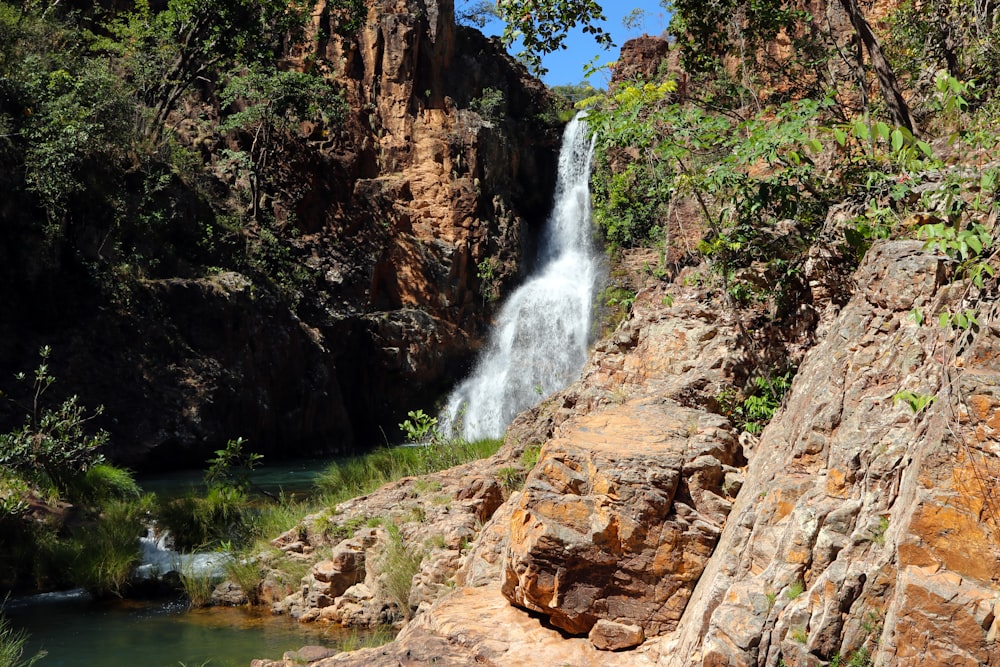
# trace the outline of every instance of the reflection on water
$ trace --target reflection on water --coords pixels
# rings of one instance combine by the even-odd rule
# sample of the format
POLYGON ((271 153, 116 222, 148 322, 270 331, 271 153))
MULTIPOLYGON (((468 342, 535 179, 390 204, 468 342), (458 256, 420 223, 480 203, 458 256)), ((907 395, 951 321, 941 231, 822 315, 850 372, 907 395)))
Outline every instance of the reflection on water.
MULTIPOLYGON (((275 496, 283 495, 288 498, 303 499, 311 494, 315 480, 335 459, 324 458, 320 459, 303 459, 270 463, 265 459, 262 466, 252 472, 250 478, 254 490, 267 492, 275 496)), ((138 476, 137 480, 144 491, 155 493, 162 498, 174 498, 182 496, 192 491, 204 491, 204 470, 186 470, 138 476)))
POLYGON ((38 667, 177 667, 181 664, 191 667, 247 667, 254 658, 280 659, 284 652, 310 644, 337 646, 348 634, 340 628, 300 624, 293 620, 243 608, 219 608, 188 610, 184 602, 94 601, 80 591, 8 600, 5 612, 15 627, 27 630, 30 634, 29 650, 33 653, 41 648, 49 652, 38 667))

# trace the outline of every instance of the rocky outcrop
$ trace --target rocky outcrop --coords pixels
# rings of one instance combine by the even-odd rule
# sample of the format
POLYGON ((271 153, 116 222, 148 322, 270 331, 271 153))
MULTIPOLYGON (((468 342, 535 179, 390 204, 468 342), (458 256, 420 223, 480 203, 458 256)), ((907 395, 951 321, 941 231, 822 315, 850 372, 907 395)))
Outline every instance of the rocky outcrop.
POLYGON ((587 634, 599 619, 640 627, 648 636, 659 635, 674 628, 710 555, 729 511, 730 500, 722 488, 726 472, 736 472, 738 445, 725 418, 681 406, 670 400, 646 398, 630 401, 566 423, 557 437, 545 444, 509 521, 509 544, 504 557, 503 592, 514 604, 546 616, 553 625, 572 634, 587 634))
POLYGON ((895 242, 873 247, 857 276, 858 291, 821 343, 809 353, 796 378, 786 409, 765 431, 751 455, 747 478, 715 553, 674 636, 663 644, 664 664, 818 665, 834 656, 867 655, 875 665, 997 665, 997 586, 1000 576, 994 491, 1000 463, 992 421, 996 405, 995 308, 986 309, 978 331, 963 332, 913 318, 913 311, 933 313, 958 306, 961 288, 948 282, 945 262, 915 242, 895 242), (912 397, 934 399, 927 406, 912 397))
MULTIPOLYGON (((479 532, 454 577, 460 588, 428 606, 386 647, 328 658, 324 664, 398 664, 410 656, 434 657, 442 664, 541 664, 525 645, 563 646, 565 664, 750 665, 994 665, 998 664, 1000 553, 995 492, 1000 474, 1000 405, 996 305, 980 303, 978 326, 962 330, 914 314, 958 309, 969 296, 964 285, 953 283, 948 262, 915 242, 883 242, 871 248, 855 277, 856 291, 843 308, 823 307, 819 343, 806 353, 785 404, 759 438, 743 437, 739 444, 711 398, 718 384, 741 373, 744 361, 726 316, 704 305, 704 294, 673 285, 669 301, 659 286, 638 294, 632 318, 601 346, 580 382, 519 418, 494 466, 518 459, 526 447, 544 443, 522 490, 511 494, 479 532)), ((828 287, 811 280, 818 296, 828 287)))
POLYGON ((620 653, 598 650, 586 638, 569 638, 510 605, 494 586, 461 590, 443 599, 404 628, 395 642, 383 647, 341 654, 313 663, 313 667, 355 666, 376 667, 396 667, 402 664, 424 665, 428 664, 464 667, 471 665, 487 665, 517 667, 531 667, 539 665, 571 665, 577 667, 647 667, 656 663, 637 651, 620 653))
MULTIPOLYGON (((309 570, 295 589, 282 592, 280 586, 269 586, 262 598, 271 601, 273 612, 289 615, 303 622, 324 622, 359 627, 372 627, 395 624, 426 608, 454 589, 455 575, 462 558, 483 522, 493 515, 504 501, 494 462, 476 462, 422 478, 405 478, 370 495, 342 503, 330 511, 306 517, 301 524, 273 542, 289 558, 309 563, 309 570), (397 576, 406 569, 405 581, 397 576)), ((261 557, 264 564, 273 563, 274 555, 261 557)), ((277 570, 271 579, 279 578, 277 570)))

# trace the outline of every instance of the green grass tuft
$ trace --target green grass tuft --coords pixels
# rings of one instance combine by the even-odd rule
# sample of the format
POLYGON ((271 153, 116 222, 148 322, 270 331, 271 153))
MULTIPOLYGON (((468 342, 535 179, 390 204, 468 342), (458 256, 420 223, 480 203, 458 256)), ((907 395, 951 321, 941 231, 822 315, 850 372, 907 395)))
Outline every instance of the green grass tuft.
POLYGON ((429 474, 471 461, 491 456, 499 449, 503 441, 496 439, 484 439, 475 442, 453 441, 420 446, 388 448, 381 448, 367 454, 333 463, 317 478, 316 485, 324 504, 335 505, 345 500, 372 492, 385 484, 405 477, 429 474))

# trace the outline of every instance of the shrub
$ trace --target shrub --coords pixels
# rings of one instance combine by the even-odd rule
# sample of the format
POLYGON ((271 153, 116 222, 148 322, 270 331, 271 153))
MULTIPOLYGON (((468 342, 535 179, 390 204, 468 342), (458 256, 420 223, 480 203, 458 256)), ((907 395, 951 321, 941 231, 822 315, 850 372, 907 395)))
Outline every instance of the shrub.
POLYGON ((98 506, 112 500, 135 500, 140 498, 142 494, 141 489, 134 479, 129 471, 104 463, 100 463, 89 468, 81 475, 73 479, 68 490, 69 498, 75 502, 93 506, 98 506))
MULTIPOLYGON (((31 379, 32 403, 26 410, 28 414, 22 427, 12 432, 0 435, 0 464, 34 477, 47 477, 61 493, 68 493, 74 481, 91 467, 104 462, 100 450, 109 438, 106 432, 99 430, 93 434, 88 434, 84 425, 102 412, 100 407, 89 416, 75 395, 53 409, 43 407, 41 399, 55 381, 49 370, 47 361, 52 349, 45 345, 40 351, 41 361, 31 379)), ((26 373, 19 373, 18 379, 28 381, 26 373)))
POLYGON ((265 575, 263 568, 256 558, 248 556, 230 558, 226 562, 224 568, 228 579, 239 586, 250 604, 257 604, 259 600, 260 587, 265 575))
POLYGON ((506 103, 503 91, 495 88, 487 87, 484 88, 480 97, 473 99, 470 103, 470 108, 485 119, 492 122, 498 122, 502 121, 506 112, 506 103))
POLYGON ((228 544, 234 546, 244 545, 255 535, 254 522, 256 514, 246 494, 234 487, 210 487, 203 497, 192 494, 160 504, 156 510, 157 521, 173 535, 176 549, 189 551, 214 545, 228 544))
POLYGON ((209 573, 198 572, 188 569, 183 569, 179 574, 182 587, 191 607, 203 607, 209 605, 211 600, 211 596, 217 583, 217 578, 209 573))
POLYGON ((231 487, 244 493, 249 490, 250 484, 249 478, 250 474, 259 464, 263 458, 261 454, 243 450, 246 441, 241 437, 227 441, 225 448, 215 451, 215 457, 208 461, 209 465, 205 475, 205 480, 209 487, 231 487))

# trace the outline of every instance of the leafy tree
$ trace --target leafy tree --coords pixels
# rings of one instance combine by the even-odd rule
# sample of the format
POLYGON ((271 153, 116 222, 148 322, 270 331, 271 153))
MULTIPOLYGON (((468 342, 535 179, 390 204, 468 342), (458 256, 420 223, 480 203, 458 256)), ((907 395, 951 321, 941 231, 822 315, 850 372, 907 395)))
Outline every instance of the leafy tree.
MULTIPOLYGON (((20 176, 10 184, 10 194, 26 190, 32 193, 45 212, 50 224, 49 237, 64 222, 71 200, 96 182, 112 165, 122 165, 127 161, 133 112, 128 92, 106 62, 88 59, 78 30, 55 14, 47 16, 5 3, 0 4, 0 161, 19 166, 7 173, 20 176)), ((97 185, 108 188, 106 182, 97 185)))
POLYGON ((988 93, 994 90, 1000 77, 1000 19, 996 2, 977 0, 906 0, 888 18, 890 27, 885 48, 900 70, 908 73, 917 84, 929 81, 924 74, 935 67, 943 67, 951 78, 962 80, 976 80, 981 90, 988 93))
MULTIPOLYGON (((857 38, 867 51, 878 79, 883 98, 894 124, 907 129, 910 133, 914 133, 914 125, 908 105, 901 92, 893 69, 885 56, 880 44, 863 14, 856 0, 840 0, 840 3, 849 17, 857 38)), ((857 55, 859 69, 863 69, 862 57, 859 49, 857 55)), ((863 80, 860 86, 864 87, 863 80)))
POLYGON ((544 74, 546 70, 541 65, 541 56, 566 47, 564 41, 569 31, 579 26, 586 33, 591 34, 600 45, 606 48, 613 47, 612 37, 598 24, 605 19, 601 6, 593 0, 498 0, 496 7, 498 15, 506 24, 502 38, 505 45, 510 46, 520 40, 524 48, 519 56, 536 74, 544 74))
POLYGON ((261 454, 244 450, 245 440, 240 437, 228 441, 225 448, 215 451, 215 457, 208 461, 209 465, 205 475, 206 483, 211 487, 231 487, 244 495, 250 488, 250 475, 263 458, 261 454))
POLYGON ((148 111, 141 124, 144 135, 159 140, 169 116, 183 96, 191 90, 199 79, 206 78, 215 71, 243 64, 273 61, 287 38, 296 36, 304 24, 311 2, 287 2, 280 0, 169 0, 163 11, 155 11, 147 0, 137 0, 134 10, 117 17, 106 25, 107 34, 95 39, 94 49, 114 55, 125 76, 135 87, 138 98, 148 111))
MULTIPOLYGON (((673 0, 674 15, 670 30, 681 45, 685 68, 692 73, 723 73, 722 60, 727 56, 739 54, 744 63, 758 54, 767 52, 766 48, 780 32, 792 39, 795 52, 804 47, 814 49, 818 42, 812 16, 788 0, 716 0, 706 3, 699 0, 673 0)), ((864 96, 867 84, 864 79, 863 46, 871 60, 885 104, 894 124, 912 131, 914 127, 908 106, 901 92, 894 71, 856 0, 840 0, 840 4, 849 18, 857 45, 855 59, 859 77, 859 86, 864 96)))
POLYGON ((346 114, 346 105, 342 97, 322 78, 314 74, 294 71, 278 71, 264 66, 254 65, 244 72, 235 74, 230 78, 220 94, 222 104, 238 110, 228 116, 219 128, 224 131, 242 131, 250 136, 250 149, 229 154, 230 159, 248 170, 252 201, 252 216, 258 218, 261 183, 281 134, 291 131, 304 121, 324 121, 329 124, 339 122, 346 114))
POLYGON ((460 22, 475 26, 480 29, 484 28, 489 23, 500 18, 495 3, 488 0, 467 0, 456 7, 456 19, 460 22))

